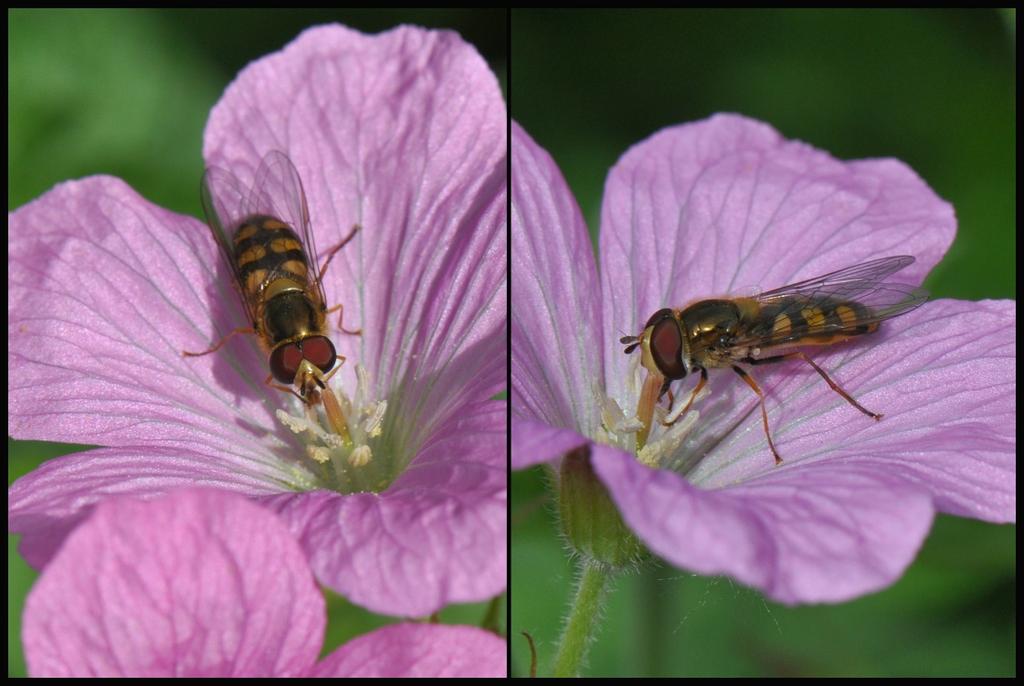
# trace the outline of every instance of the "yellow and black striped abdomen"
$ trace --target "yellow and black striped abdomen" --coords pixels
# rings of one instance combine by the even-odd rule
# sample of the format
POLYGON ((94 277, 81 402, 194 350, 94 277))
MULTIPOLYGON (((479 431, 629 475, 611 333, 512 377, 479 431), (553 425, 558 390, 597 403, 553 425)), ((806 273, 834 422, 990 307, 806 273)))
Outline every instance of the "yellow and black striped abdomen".
POLYGON ((827 298, 811 299, 791 296, 763 305, 752 333, 763 338, 765 345, 788 343, 799 343, 809 345, 821 345, 837 342, 850 337, 871 333, 877 330, 878 323, 871 309, 860 303, 827 298))
POLYGON ((233 239, 235 264, 239 281, 249 302, 258 302, 271 282, 281 279, 293 281, 297 288, 304 289, 309 286, 309 262, 298 236, 289 225, 273 217, 257 215, 247 218, 235 232, 233 239))

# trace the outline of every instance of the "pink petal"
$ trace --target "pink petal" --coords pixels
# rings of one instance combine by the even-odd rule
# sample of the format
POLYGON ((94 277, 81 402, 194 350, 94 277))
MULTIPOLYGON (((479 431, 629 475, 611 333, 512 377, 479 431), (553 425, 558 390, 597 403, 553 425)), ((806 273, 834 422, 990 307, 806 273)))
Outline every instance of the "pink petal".
POLYGON ((125 495, 148 498, 165 494, 173 489, 199 485, 249 495, 279 492, 281 486, 265 476, 239 471, 237 467, 211 454, 207 462, 183 455, 181 450, 147 447, 99 449, 47 460, 36 469, 15 481, 9 489, 8 524, 9 532, 21 534, 19 551, 34 568, 41 569, 59 549, 68 534, 90 515, 96 504, 112 496, 125 495))
MULTIPOLYGON (((912 465, 916 480, 929 473, 928 486, 949 488, 961 495, 950 512, 1000 521, 1013 516, 1015 498, 1014 475, 1015 358, 1013 352, 1014 305, 1007 303, 972 303, 940 299, 898 319, 868 342, 827 349, 811 356, 866 407, 884 415, 879 422, 864 416, 828 387, 808 365, 794 361, 754 371, 767 393, 770 428, 786 468, 821 459, 881 460, 880 470, 890 471, 912 465), (967 481, 976 485, 964 490, 958 476, 974 472, 967 481), (979 479, 988 491, 983 498, 976 490, 979 479)), ((686 473, 692 482, 706 488, 721 487, 776 470, 764 437, 756 396, 738 379, 722 374, 711 395, 699 403, 700 420, 683 448, 701 460, 686 473)))
MULTIPOLYGON (((403 442, 414 446, 430 435, 430 428, 456 413, 460 402, 487 399, 503 388, 505 375, 506 149, 505 106, 494 75, 474 49, 454 33, 403 27, 372 37, 338 25, 307 30, 283 50, 245 68, 213 110, 206 130, 204 155, 209 163, 235 170, 244 183, 264 153, 277 148, 289 154, 302 176, 319 251, 334 245, 358 223, 363 229, 333 260, 325 281, 328 304, 344 304, 346 328, 360 328, 363 335, 336 337, 338 352, 368 368, 381 397, 392 396, 388 414, 398 418, 385 431, 410 434, 403 442)), ((354 364, 347 364, 336 377, 344 388, 355 388, 354 364)))
POLYGON ((574 449, 589 442, 587 438, 570 429, 554 427, 536 421, 513 417, 511 424, 511 468, 516 469, 524 469, 535 464, 555 461, 574 449))
MULTIPOLYGON (((65 183, 10 214, 9 315, 9 433, 14 437, 121 446, 151 443, 188 450, 242 452, 257 445, 272 419, 272 408, 282 402, 280 393, 261 384, 267 364, 252 341, 238 341, 228 354, 183 359, 182 351, 207 347, 211 340, 210 314, 201 306, 196 284, 213 283, 210 270, 219 258, 203 224, 149 204, 119 180, 104 176, 65 183)), ((225 299, 244 323, 238 300, 228 281, 220 282, 225 299)))
POLYGON ((245 320, 229 279, 214 279, 209 272, 220 260, 203 224, 151 205, 119 180, 104 176, 61 184, 37 200, 11 213, 9 339, 9 433, 15 437, 102 444, 113 448, 61 458, 18 480, 9 491, 9 529, 23 535, 21 550, 32 564, 42 566, 92 505, 112 494, 156 495, 175 487, 203 484, 249 494, 272 492, 296 480, 290 463, 280 458, 281 440, 268 438, 278 429, 272 411, 288 401, 283 394, 263 384, 267 362, 251 337, 239 337, 217 354, 194 358, 182 357, 182 350, 206 348, 213 333, 199 284, 223 291, 217 301, 235 309, 238 323, 245 320))
POLYGON ((345 495, 322 491, 294 496, 278 496, 267 500, 300 536, 318 579, 356 603, 379 613, 408 616, 424 616, 450 603, 479 601, 502 593, 507 585, 505 434, 505 403, 489 402, 444 426, 436 441, 426 446, 404 475, 386 493, 345 495))
POLYGON ((956 231, 952 206, 937 197, 906 164, 890 159, 842 162, 806 144, 783 139, 768 125, 735 115, 718 115, 699 122, 665 129, 630 149, 610 172, 602 209, 601 262, 606 332, 606 377, 610 395, 626 407, 625 384, 629 361, 618 345, 614 331, 636 332, 653 312, 663 307, 679 307, 697 298, 770 289, 878 257, 901 254, 917 256, 917 263, 899 273, 898 280, 917 284, 946 251, 956 231))
MULTIPOLYGON (((732 374, 711 372, 711 395, 697 403, 700 421, 659 470, 641 465, 634 456, 600 444, 590 444, 595 468, 629 525, 652 550, 677 566, 707 574, 725 573, 783 602, 837 602, 882 588, 896 580, 916 554, 937 509, 998 522, 1015 521, 1015 305, 1009 302, 970 303, 938 300, 883 325, 880 332, 859 342, 812 351, 819 364, 866 406, 885 415, 879 423, 863 417, 799 360, 754 370, 766 393, 771 429, 786 463, 775 468, 767 447, 755 395, 732 374)), ((747 294, 885 255, 912 254, 919 260, 892 279, 915 285, 946 250, 956 229, 952 209, 901 163, 889 159, 842 163, 804 144, 784 141, 768 126, 731 115, 720 115, 706 121, 665 130, 631 149, 611 173, 605 198, 601 244, 605 329, 595 339, 616 353, 606 355, 604 379, 612 396, 628 414, 637 403, 628 390, 629 361, 617 344, 618 330, 635 332, 653 310, 719 294, 747 294)), ((581 440, 575 431, 524 417, 513 423, 513 462, 517 467, 557 458, 581 440)), ((536 346, 558 340, 551 326, 536 346)), ((540 242, 546 239, 545 227, 537 227, 540 242)), ((543 292, 545 272, 536 271, 543 292)))
POLYGON ((1015 522, 1015 308, 1012 303, 940 301, 907 316, 912 326, 886 343, 898 372, 892 386, 878 385, 887 410, 883 421, 856 428, 856 416, 838 420, 829 415, 845 412, 842 407, 796 424, 791 431, 800 435, 789 443, 783 422, 779 447, 794 458, 776 469, 763 447, 759 452, 761 464, 746 454, 763 442, 756 417, 747 419, 749 428, 723 445, 684 479, 672 471, 647 469, 631 457, 602 446, 594 446, 594 465, 628 524, 652 550, 677 565, 705 574, 724 573, 761 589, 779 602, 838 602, 885 587, 901 575, 927 534, 935 510, 997 522, 1015 522))
POLYGON ((379 629, 349 642, 327 657, 317 667, 313 675, 323 677, 499 677, 507 676, 506 642, 492 633, 474 627, 403 623, 379 629))
POLYGON ((512 177, 512 245, 513 267, 512 351, 513 407, 517 415, 572 429, 592 436, 600 423, 599 380, 602 367, 603 334, 596 267, 592 246, 580 210, 555 162, 518 125, 513 123, 512 152, 514 173, 512 177))
MULTIPOLYGON (((490 539, 504 524, 504 485, 494 486, 490 463, 504 460, 504 439, 475 413, 505 384, 505 109, 494 77, 474 49, 454 34, 405 27, 374 38, 338 26, 309 30, 287 48, 247 67, 212 114, 206 142, 207 158, 243 178, 270 147, 291 153, 302 172, 321 249, 326 249, 358 220, 364 227, 351 247, 337 254, 326 283, 329 303, 345 302, 347 327, 362 327, 364 335, 336 338, 340 350, 368 367, 379 398, 389 401, 382 441, 373 447, 378 460, 391 459, 388 480, 397 478, 417 455, 435 455, 441 445, 460 450, 450 464, 416 463, 409 478, 445 516, 439 520, 477 543, 433 560, 437 565, 419 572, 436 580, 407 590, 415 606, 500 592, 506 582, 490 539), (461 481, 462 460, 488 473, 473 488, 461 481), (445 579, 445 569, 475 567, 481 574, 445 579), (453 444, 446 432, 479 429, 481 436, 466 435, 453 444), (466 489, 452 497, 444 489, 454 484, 466 489), (463 505, 470 517, 452 525, 463 505)), ((204 349, 233 328, 248 324, 209 230, 200 222, 152 207, 118 180, 98 177, 65 185, 11 214, 9 432, 17 437, 97 443, 117 448, 56 461, 11 488, 10 526, 23 536, 23 551, 37 564, 43 564, 95 503, 109 493, 158 494, 184 482, 208 484, 256 495, 308 488, 313 478, 290 458, 302 449, 272 414, 293 400, 263 383, 268 366, 253 337, 236 337, 214 355, 184 359, 181 351, 204 349)), ((336 378, 351 394, 354 364, 349 363, 336 378)))
POLYGON ((898 578, 913 559, 929 529, 935 509, 926 490, 896 474, 879 469, 877 465, 846 461, 831 461, 773 473, 756 481, 714 491, 703 491, 671 471, 649 469, 622 453, 603 446, 593 447, 594 466, 627 523, 653 551, 675 565, 703 574, 727 574, 743 583, 762 589, 770 598, 789 604, 805 602, 839 602, 883 588, 898 578))
POLYGON ((33 588, 26 602, 23 637, 29 670, 33 676, 300 676, 313 664, 320 649, 325 625, 325 605, 298 545, 275 515, 240 498, 213 491, 180 491, 170 496, 145 503, 127 498, 107 501, 73 534, 33 588))

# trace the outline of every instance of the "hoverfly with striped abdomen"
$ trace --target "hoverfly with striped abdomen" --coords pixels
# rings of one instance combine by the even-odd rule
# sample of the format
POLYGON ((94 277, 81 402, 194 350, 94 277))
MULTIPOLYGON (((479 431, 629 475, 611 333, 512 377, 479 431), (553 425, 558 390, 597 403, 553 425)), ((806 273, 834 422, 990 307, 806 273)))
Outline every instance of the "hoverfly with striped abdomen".
MULTIPOLYGON (((662 308, 651 316, 639 335, 620 338, 627 354, 641 348, 642 364, 654 380, 663 380, 653 403, 669 393, 671 406, 674 401, 669 389, 671 383, 699 370, 701 377, 681 412, 665 424, 669 425, 687 412, 698 392, 706 385, 708 368, 732 368, 759 396, 764 431, 776 464, 783 462, 769 432, 764 394, 752 376, 741 365, 761 365, 797 358, 808 362, 838 394, 859 411, 877 420, 882 416, 863 407, 803 352, 792 348, 832 344, 875 332, 882 321, 907 313, 924 303, 929 295, 922 289, 901 283, 885 282, 885 278, 916 261, 913 256, 892 256, 860 264, 749 297, 720 298, 697 301, 681 309, 662 308)), ((654 405, 640 412, 646 437, 654 405)))
POLYGON ((268 357, 270 372, 265 383, 279 390, 292 393, 310 408, 322 401, 331 429, 346 438, 349 432, 338 400, 326 383, 346 359, 338 355, 326 331, 328 314, 342 307, 327 308, 322 278, 332 258, 358 232, 358 226, 326 255, 320 267, 310 226, 308 206, 299 174, 290 159, 280 151, 270 151, 262 160, 248 189, 231 173, 218 167, 207 168, 201 184, 202 203, 208 224, 233 276, 251 326, 236 328, 212 347, 202 352, 184 352, 184 356, 198 356, 216 352, 232 336, 239 333, 255 334, 268 357))

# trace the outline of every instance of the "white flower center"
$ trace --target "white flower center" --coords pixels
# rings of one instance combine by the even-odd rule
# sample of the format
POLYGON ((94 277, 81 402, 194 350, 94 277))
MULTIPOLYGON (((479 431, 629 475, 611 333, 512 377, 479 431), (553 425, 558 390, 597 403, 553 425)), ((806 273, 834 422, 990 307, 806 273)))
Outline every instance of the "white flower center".
POLYGON ((297 416, 280 409, 276 413, 278 420, 304 440, 306 455, 313 463, 312 471, 319 477, 313 487, 326 487, 346 493, 383 490, 389 483, 387 465, 381 464, 381 460, 375 460, 371 444, 378 445, 386 412, 387 401, 373 399, 368 371, 356 363, 357 387, 354 399, 350 399, 339 386, 331 389, 347 425, 348 436, 324 428, 333 426, 320 403, 314 406, 302 405, 303 413, 297 416))
MULTIPOLYGON (((681 415, 686 401, 677 397, 670 413, 662 402, 655 405, 646 442, 637 448, 644 426, 639 406, 628 416, 614 399, 604 394, 603 390, 596 390, 602 420, 595 440, 636 454, 638 460, 647 466, 680 471, 681 466, 689 462, 682 446, 684 441, 699 420, 699 412, 692 405, 685 415, 681 415)), ((627 398, 637 399, 641 397, 644 376, 648 373, 634 363, 629 375, 629 386, 626 393, 627 398)), ((694 405, 708 394, 709 389, 705 386, 694 400, 694 405)))

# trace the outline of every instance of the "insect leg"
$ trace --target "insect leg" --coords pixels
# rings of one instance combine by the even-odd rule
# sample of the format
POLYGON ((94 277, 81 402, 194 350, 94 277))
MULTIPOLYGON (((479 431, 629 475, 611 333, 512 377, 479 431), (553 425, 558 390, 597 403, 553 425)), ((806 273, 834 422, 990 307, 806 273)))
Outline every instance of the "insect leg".
POLYGON ((351 240, 361 228, 357 223, 353 227, 350 233, 337 244, 328 251, 325 256, 325 260, 319 271, 321 280, 335 254, 351 240))
MULTIPOLYGON (((776 449, 771 437, 768 425, 764 394, 754 379, 744 370, 737 366, 733 365, 732 368, 754 391, 759 396, 764 429, 769 446, 773 454, 776 465, 781 464, 783 460, 776 449)), ((771 360, 774 358, 767 358, 766 359, 771 360)))
POLYGON ((686 414, 699 392, 706 384, 708 379, 707 370, 702 367, 701 369, 701 379, 692 391, 689 399, 685 406, 671 421, 665 422, 660 422, 665 426, 672 426, 678 419, 686 414))
POLYGON ((336 360, 337 364, 332 370, 327 373, 322 377, 322 381, 325 383, 339 370, 347 358, 341 355, 336 355, 336 360))
POLYGON ((301 401, 308 404, 307 400, 293 389, 276 383, 272 383, 273 376, 271 373, 264 381, 265 385, 269 386, 279 391, 293 394, 301 401))
POLYGON ((216 344, 212 347, 202 352, 196 352, 182 351, 182 356, 186 357, 201 356, 215 352, 220 348, 232 337, 237 334, 256 334, 256 330, 251 327, 240 327, 235 329, 225 336, 216 344))
POLYGON ((343 327, 343 304, 340 303, 337 305, 326 310, 326 314, 330 314, 335 311, 339 311, 338 329, 343 332, 352 335, 361 335, 361 329, 353 330, 348 330, 343 327))
POLYGON ((854 407, 866 415, 876 420, 880 420, 883 415, 872 412, 861 405, 851 396, 828 376, 826 372, 822 369, 804 353, 800 351, 795 351, 782 355, 760 359, 750 358, 743 359, 744 362, 755 365, 776 362, 794 358, 798 358, 802 359, 812 366, 822 377, 827 382, 830 387, 854 407))
MULTIPOLYGON (((324 275, 329 265, 335 254, 349 242, 361 228, 357 223, 348 235, 326 253, 326 258, 322 266, 319 270, 318 285, 322 280, 324 275)), ((335 311, 339 311, 339 321, 338 326, 340 331, 353 335, 361 335, 361 329, 353 330, 348 330, 343 327, 343 305, 339 304, 327 310, 327 315, 335 311)))

